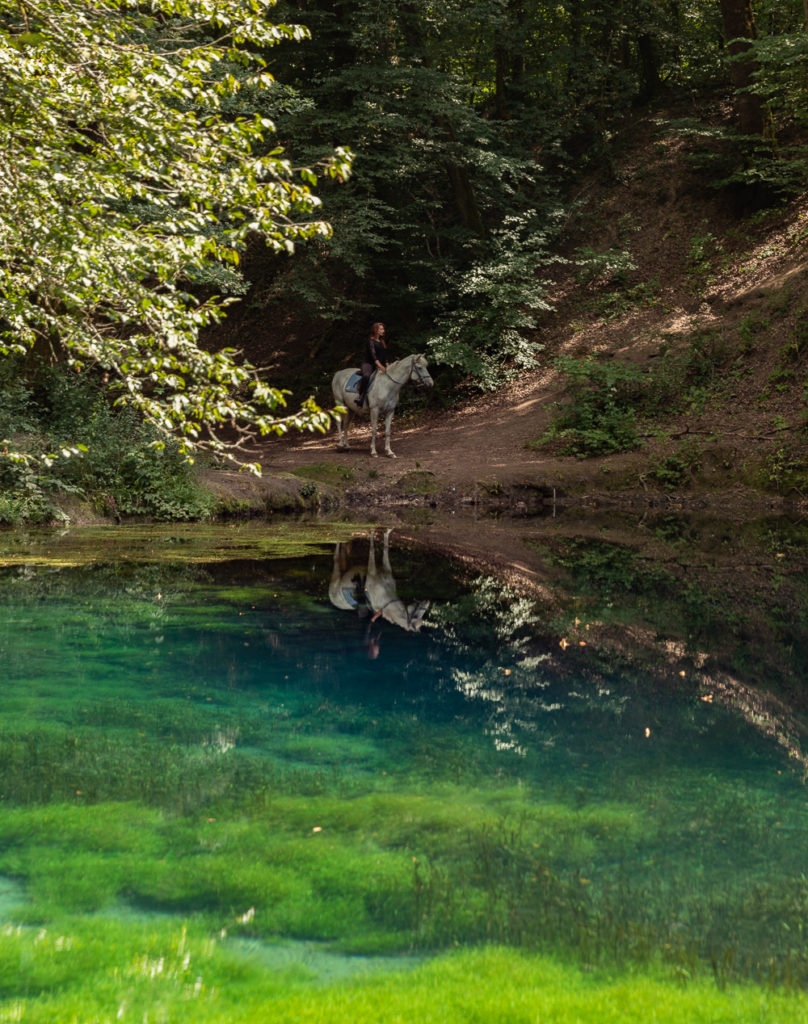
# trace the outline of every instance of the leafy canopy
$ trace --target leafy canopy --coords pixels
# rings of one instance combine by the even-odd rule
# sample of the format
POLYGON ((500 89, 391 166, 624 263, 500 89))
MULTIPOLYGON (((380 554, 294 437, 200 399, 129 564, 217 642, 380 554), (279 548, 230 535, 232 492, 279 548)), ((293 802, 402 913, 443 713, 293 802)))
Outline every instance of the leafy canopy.
MULTIPOLYGON (((311 187, 318 180, 311 168, 294 169, 281 150, 269 148, 272 121, 250 110, 249 99, 274 88, 262 52, 282 40, 300 40, 308 34, 303 27, 271 24, 267 15, 275 0, 92 0, 0 0, 0 351, 6 358, 34 350, 65 358, 78 371, 95 366, 105 372, 119 402, 132 406, 163 433, 177 434, 186 453, 202 446, 225 452, 233 451, 232 428, 266 434, 294 427, 325 428, 329 417, 309 399, 299 413, 284 416, 285 394, 267 385, 231 348, 210 352, 200 346, 200 330, 220 319, 244 284, 237 269, 247 239, 259 235, 275 250, 291 250, 298 239, 329 235, 311 187), (218 431, 225 424, 232 433, 227 444, 218 431)), ((350 153, 339 148, 317 168, 340 180, 350 172, 350 153)))

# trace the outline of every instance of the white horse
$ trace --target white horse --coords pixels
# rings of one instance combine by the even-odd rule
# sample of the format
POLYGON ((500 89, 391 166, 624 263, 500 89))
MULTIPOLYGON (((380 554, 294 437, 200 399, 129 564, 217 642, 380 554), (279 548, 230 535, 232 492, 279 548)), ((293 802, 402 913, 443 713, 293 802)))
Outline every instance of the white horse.
POLYGON ((345 390, 352 375, 360 371, 354 367, 336 372, 331 383, 335 402, 347 408, 347 414, 335 416, 338 429, 338 449, 348 450, 348 428, 354 415, 366 416, 369 410, 371 426, 371 455, 376 457, 376 434, 380 414, 384 415, 385 433, 385 454, 389 457, 395 457, 390 445, 391 423, 402 387, 410 381, 428 389, 434 383, 429 373, 424 355, 412 354, 389 365, 384 373, 376 372, 367 393, 365 407, 357 406, 358 392, 345 390))
POLYGON ((365 565, 357 563, 352 555, 352 541, 345 543, 337 543, 334 551, 332 574, 329 587, 329 597, 333 605, 342 610, 358 611, 365 603, 365 582, 367 570, 365 565))
POLYGON ((414 602, 408 605, 398 596, 390 562, 389 541, 391 530, 385 530, 381 570, 377 565, 374 534, 370 533, 370 544, 367 562, 360 560, 352 550, 353 542, 339 543, 335 547, 329 593, 330 602, 337 608, 367 615, 369 610, 373 616, 372 621, 382 618, 408 631, 418 631, 430 604, 428 600, 414 602))
POLYGON ((374 614, 374 619, 380 617, 408 631, 419 631, 425 615, 430 605, 430 601, 424 600, 407 604, 397 595, 396 584, 392 572, 389 553, 389 538, 392 531, 388 529, 384 534, 382 565, 381 571, 377 567, 375 552, 375 539, 372 533, 370 539, 370 548, 365 585, 365 594, 369 605, 374 614))

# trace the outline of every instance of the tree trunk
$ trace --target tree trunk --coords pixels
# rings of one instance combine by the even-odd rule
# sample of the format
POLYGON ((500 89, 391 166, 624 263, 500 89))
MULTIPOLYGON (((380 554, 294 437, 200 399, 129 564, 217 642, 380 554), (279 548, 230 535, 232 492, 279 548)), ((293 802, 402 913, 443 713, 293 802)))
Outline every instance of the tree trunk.
POLYGON ((655 40, 650 34, 644 33, 638 37, 638 51, 640 60, 642 81, 641 98, 645 101, 650 100, 658 92, 660 84, 659 61, 655 40))
POLYGON ((765 120, 763 106, 759 97, 743 90, 747 89, 753 82, 757 64, 751 54, 744 56, 751 48, 751 42, 756 36, 755 24, 750 0, 720 0, 721 11, 729 53, 733 59, 730 66, 732 84, 736 92, 735 105, 740 131, 746 135, 764 135, 765 120))
POLYGON ((522 0, 511 0, 506 5, 504 12, 504 21, 496 35, 494 51, 495 67, 495 117, 499 120, 508 120, 513 114, 513 108, 522 102, 524 85, 525 65, 525 53, 524 55, 526 13, 522 0))
POLYGON ((480 212, 472 180, 466 168, 450 160, 447 164, 447 171, 451 182, 458 211, 465 227, 472 231, 481 238, 485 236, 485 227, 480 212))

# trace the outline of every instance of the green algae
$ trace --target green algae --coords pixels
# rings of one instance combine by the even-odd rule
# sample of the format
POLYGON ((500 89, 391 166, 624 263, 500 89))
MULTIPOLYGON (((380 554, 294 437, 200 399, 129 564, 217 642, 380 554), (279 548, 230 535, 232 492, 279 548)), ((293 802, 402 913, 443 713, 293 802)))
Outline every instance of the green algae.
POLYGON ((637 1019, 691 1020, 801 1020, 802 1000, 766 994, 751 982, 792 987, 808 984, 808 958, 800 940, 808 903, 803 854, 808 827, 803 785, 783 752, 736 728, 715 732, 718 713, 694 697, 680 702, 602 697, 580 679, 569 696, 525 644, 536 618, 526 602, 501 607, 486 584, 466 604, 484 615, 487 648, 474 648, 474 614, 457 605, 440 638, 393 635, 394 653, 382 678, 355 660, 363 626, 328 607, 318 573, 332 556, 306 541, 304 563, 291 567, 287 548, 260 559, 259 583, 243 582, 226 532, 223 561, 134 562, 119 576, 105 563, 25 575, 0 595, 12 614, 0 629, 9 667, 0 719, 0 873, 9 883, 2 1014, 44 1019, 132 1019, 162 1013, 166 1019, 394 1019, 411 1000, 409 1019, 443 1019, 532 1020, 521 986, 553 1020, 608 1021, 620 997, 637 1019), (557 971, 571 1000, 542 1001, 547 972, 557 971), (271 954, 290 942, 308 945, 311 963, 271 954), (41 969, 15 984, 13 963, 41 958, 41 969), (493 943, 503 948, 446 957, 447 949, 493 943), (661 735, 656 743, 637 743, 648 720, 661 735), (481 989, 479 1014, 465 1000, 475 985, 481 989), (708 730, 724 745, 711 755, 708 730), (412 954, 435 960, 413 969, 412 954), (351 962, 363 978, 348 983, 351 962))
POLYGON ((498 947, 442 955, 425 964, 404 966, 399 958, 386 965, 377 959, 351 964, 351 978, 344 964, 332 964, 332 977, 323 977, 322 959, 313 950, 309 964, 288 957, 254 956, 223 938, 211 939, 192 926, 182 927, 159 921, 122 924, 96 917, 90 922, 64 921, 49 929, 6 929, 0 936, 0 990, 5 1018, 37 1022, 63 1020, 140 1022, 147 1019, 237 1024, 270 1020, 278 1022, 395 1022, 403 1020, 466 1024, 470 1019, 485 1024, 531 1024, 538 1020, 552 1020, 556 1024, 579 1024, 590 1021, 600 1024, 643 1024, 655 1020, 673 1024, 713 1024, 720 1022, 775 1024, 808 1021, 808 1004, 801 994, 777 994, 752 985, 720 991, 710 982, 694 979, 685 986, 659 972, 607 975, 567 966, 551 959, 498 947))
POLYGON ((244 523, 225 526, 206 524, 133 525, 18 531, 0 531, 0 567, 31 566, 42 568, 58 568, 112 563, 185 564, 190 563, 207 564, 235 559, 296 558, 312 553, 329 552, 333 544, 356 535, 358 527, 318 522, 306 527, 303 523, 281 523, 266 524, 244 523))
MULTIPOLYGON (((726 848, 729 831, 714 818, 698 823, 699 807, 687 804, 673 818, 663 801, 658 810, 608 802, 578 808, 543 802, 519 789, 439 787, 338 797, 332 794, 289 796, 287 779, 276 794, 267 789, 261 807, 245 808, 243 794, 216 793, 203 815, 131 804, 71 804, 7 808, 0 813, 0 873, 23 881, 29 903, 16 917, 40 925, 63 913, 109 909, 118 903, 204 918, 213 930, 225 927, 268 939, 281 935, 322 942, 351 953, 434 950, 470 941, 496 941, 562 951, 594 963, 651 963, 655 957, 689 972, 734 948, 733 973, 800 978, 805 970, 805 951, 782 940, 808 910, 808 888, 798 880, 802 854, 792 848, 799 819, 793 816, 790 830, 778 832, 764 807, 735 824, 738 855, 726 848), (250 919, 237 926, 231 922, 250 910, 250 919), (733 881, 727 884, 728 861, 732 861, 733 881), (682 842, 690 826, 691 842, 682 842)), ((720 807, 716 794, 701 793, 702 806, 720 807)))

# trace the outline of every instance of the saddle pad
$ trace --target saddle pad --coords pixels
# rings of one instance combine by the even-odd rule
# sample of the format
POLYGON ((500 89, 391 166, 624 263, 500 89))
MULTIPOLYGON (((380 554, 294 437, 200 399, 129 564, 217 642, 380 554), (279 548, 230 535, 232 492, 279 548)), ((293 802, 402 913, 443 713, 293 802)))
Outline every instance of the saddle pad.
POLYGON ((357 372, 354 372, 345 385, 345 390, 349 392, 358 392, 358 385, 361 378, 361 373, 357 372))

